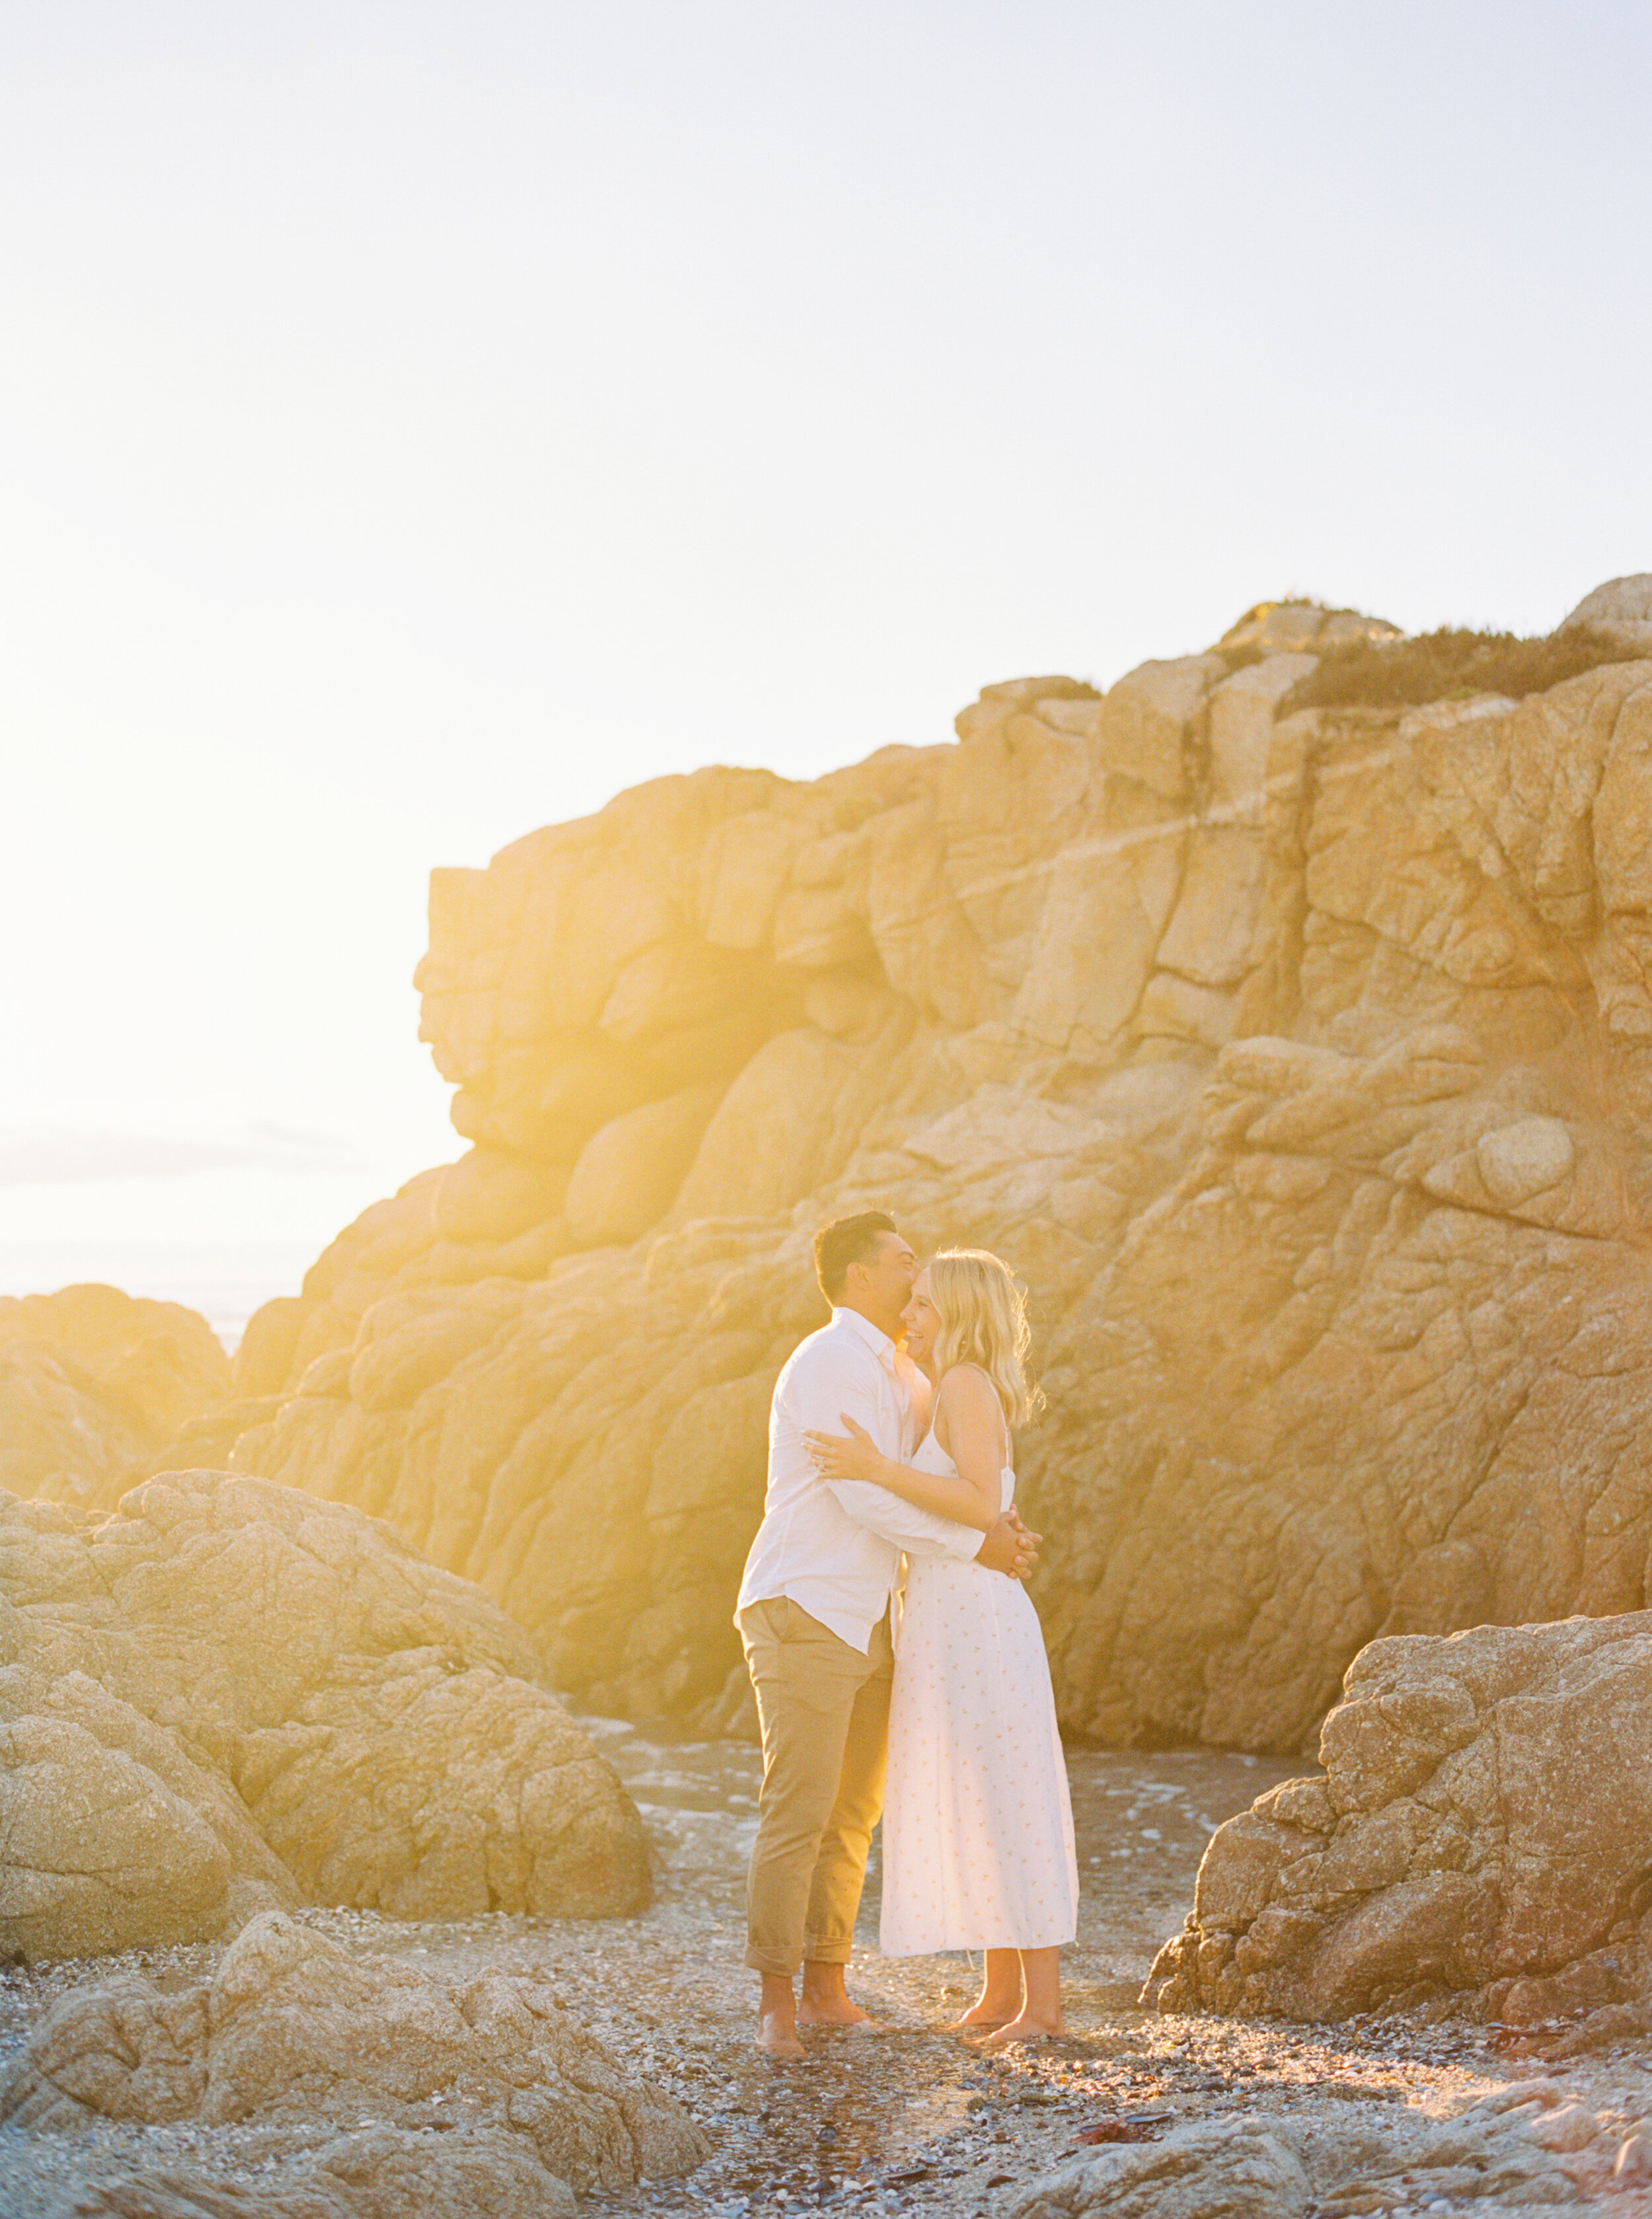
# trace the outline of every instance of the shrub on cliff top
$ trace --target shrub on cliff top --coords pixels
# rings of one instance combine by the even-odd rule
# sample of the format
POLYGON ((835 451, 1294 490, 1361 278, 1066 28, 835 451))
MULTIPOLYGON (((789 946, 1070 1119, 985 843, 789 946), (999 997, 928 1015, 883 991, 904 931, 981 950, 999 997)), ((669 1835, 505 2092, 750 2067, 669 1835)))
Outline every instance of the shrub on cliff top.
POLYGON ((1444 627, 1419 637, 1378 642, 1361 641, 1332 648, 1281 703, 1281 714, 1307 707, 1396 707, 1495 693, 1517 699, 1603 664, 1634 658, 1637 651, 1593 626, 1576 625, 1539 637, 1444 627))

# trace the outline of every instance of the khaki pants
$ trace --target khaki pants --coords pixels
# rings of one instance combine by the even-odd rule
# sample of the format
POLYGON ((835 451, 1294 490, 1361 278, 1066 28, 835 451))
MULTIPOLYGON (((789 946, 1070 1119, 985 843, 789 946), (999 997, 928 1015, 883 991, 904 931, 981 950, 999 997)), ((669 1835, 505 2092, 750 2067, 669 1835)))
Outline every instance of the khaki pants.
POLYGON ((763 1973, 791 1976, 803 1961, 848 1964, 872 1833, 882 1806, 892 1659, 887 1618, 873 1628, 869 1654, 863 1656, 793 1602, 778 1597, 748 1606, 738 1621, 760 1714, 764 1763, 759 1823, 748 1875, 747 1966, 763 1973))

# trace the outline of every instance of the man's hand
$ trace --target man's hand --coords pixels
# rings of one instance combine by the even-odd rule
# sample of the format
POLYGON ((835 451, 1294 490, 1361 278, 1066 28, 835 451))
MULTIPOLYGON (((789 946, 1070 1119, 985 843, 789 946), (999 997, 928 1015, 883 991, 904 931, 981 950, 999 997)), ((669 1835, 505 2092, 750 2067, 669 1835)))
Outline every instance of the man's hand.
POLYGON ((988 1532, 974 1560, 988 1569, 1019 1580, 1036 1563, 1042 1536, 1029 1531, 1013 1506, 988 1532))

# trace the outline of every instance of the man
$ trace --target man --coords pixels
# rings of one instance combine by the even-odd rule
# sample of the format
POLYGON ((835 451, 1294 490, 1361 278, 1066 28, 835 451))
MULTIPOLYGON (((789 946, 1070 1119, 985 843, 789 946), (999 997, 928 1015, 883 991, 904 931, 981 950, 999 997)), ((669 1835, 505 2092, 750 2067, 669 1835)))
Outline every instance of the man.
POLYGON ((759 1824, 749 1872, 748 1963, 761 1978, 758 2048, 776 2060, 802 2057, 798 2024, 869 2025, 843 1986, 873 1829, 881 1810, 892 1660, 888 1610, 903 1554, 951 1554, 1017 1577, 1035 1560, 1036 1542, 1012 1512, 987 1534, 931 1515, 868 1483, 821 1480, 804 1446, 807 1431, 842 1433, 843 1414, 855 1418, 888 1457, 907 1461, 919 1439, 916 1373, 898 1346, 917 1260, 886 1213, 872 1210, 836 1221, 816 1235, 814 1260, 832 1321, 802 1343, 779 1377, 771 1408, 768 1479, 763 1518, 747 1563, 736 1613, 759 1710, 765 1764, 759 1824), (801 2004, 792 1982, 802 1964, 801 2004))

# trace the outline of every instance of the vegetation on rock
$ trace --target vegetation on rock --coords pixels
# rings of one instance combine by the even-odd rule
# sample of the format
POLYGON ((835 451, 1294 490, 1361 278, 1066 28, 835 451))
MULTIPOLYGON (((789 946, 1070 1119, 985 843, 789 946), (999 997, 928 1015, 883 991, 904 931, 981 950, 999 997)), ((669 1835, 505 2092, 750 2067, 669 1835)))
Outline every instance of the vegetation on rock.
POLYGON ((1517 700, 1605 665, 1635 659, 1640 651, 1595 626, 1586 624, 1537 637, 1448 627, 1415 637, 1349 642, 1326 650, 1315 669, 1300 679, 1280 705, 1282 715, 1309 708, 1392 708, 1494 694, 1517 700))

